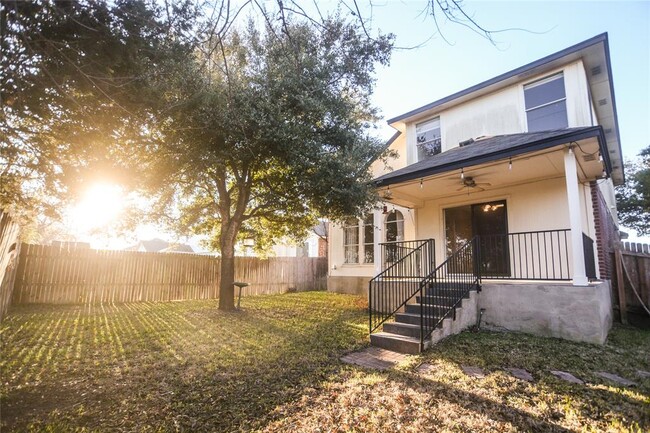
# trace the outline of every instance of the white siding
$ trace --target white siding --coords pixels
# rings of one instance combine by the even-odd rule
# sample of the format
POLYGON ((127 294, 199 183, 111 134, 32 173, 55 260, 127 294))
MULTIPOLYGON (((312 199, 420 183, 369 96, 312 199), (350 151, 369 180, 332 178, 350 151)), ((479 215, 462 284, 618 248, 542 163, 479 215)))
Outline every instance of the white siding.
POLYGON ((589 96, 587 78, 582 61, 577 61, 561 68, 528 77, 517 84, 439 112, 434 112, 406 124, 406 142, 406 163, 410 165, 417 162, 415 124, 424 120, 439 116, 441 124, 442 152, 458 146, 460 142, 481 136, 491 136, 526 132, 527 128, 523 89, 523 85, 563 71, 565 85, 568 123, 569 127, 591 126, 593 106, 589 96))

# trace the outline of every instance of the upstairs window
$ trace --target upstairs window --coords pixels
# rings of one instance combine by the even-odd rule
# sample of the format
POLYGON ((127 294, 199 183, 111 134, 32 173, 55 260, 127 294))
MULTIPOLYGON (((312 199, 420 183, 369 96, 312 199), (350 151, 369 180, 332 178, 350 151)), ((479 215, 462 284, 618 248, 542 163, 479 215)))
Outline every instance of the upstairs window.
POLYGON ((441 118, 437 117, 428 121, 416 124, 416 129, 418 161, 427 159, 441 152, 441 142, 440 119, 441 118))
POLYGON ((525 106, 528 126, 528 132, 532 132, 566 128, 568 125, 566 103, 566 97, 563 73, 559 73, 530 84, 524 87, 525 106))
POLYGON ((344 229, 344 263, 349 264, 356 264, 360 263, 369 264, 374 262, 374 229, 373 214, 371 213, 366 215, 364 219, 360 221, 354 218, 347 220, 344 229))

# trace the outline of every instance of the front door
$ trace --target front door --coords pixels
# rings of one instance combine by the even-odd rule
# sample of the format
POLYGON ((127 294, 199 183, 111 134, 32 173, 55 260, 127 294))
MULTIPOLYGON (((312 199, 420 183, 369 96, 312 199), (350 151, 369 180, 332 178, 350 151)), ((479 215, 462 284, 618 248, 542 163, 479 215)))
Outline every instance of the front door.
POLYGON ((486 276, 508 276, 510 270, 507 232, 507 210, 505 201, 494 201, 445 209, 445 222, 447 257, 475 236, 479 236, 481 275, 486 276))

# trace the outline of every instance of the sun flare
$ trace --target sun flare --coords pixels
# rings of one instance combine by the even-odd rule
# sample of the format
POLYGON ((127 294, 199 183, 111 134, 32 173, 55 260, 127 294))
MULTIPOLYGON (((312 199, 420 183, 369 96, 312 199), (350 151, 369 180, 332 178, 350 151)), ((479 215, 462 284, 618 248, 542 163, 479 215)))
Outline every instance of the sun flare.
POLYGON ((87 188, 77 205, 71 210, 72 218, 75 224, 78 228, 86 230, 102 227, 116 221, 124 209, 125 201, 124 193, 118 185, 106 183, 95 183, 87 188))

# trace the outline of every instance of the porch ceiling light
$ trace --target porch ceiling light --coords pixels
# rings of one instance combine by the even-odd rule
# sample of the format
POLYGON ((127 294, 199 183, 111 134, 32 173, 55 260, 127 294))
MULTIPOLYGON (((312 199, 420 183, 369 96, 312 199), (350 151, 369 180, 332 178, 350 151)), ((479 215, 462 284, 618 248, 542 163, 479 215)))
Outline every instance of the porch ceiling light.
POLYGON ((464 170, 465 169, 461 168, 461 172, 460 177, 462 179, 464 179, 464 170))
POLYGON ((510 157, 509 160, 508 170, 510 170, 511 172, 512 168, 512 157, 510 157))

